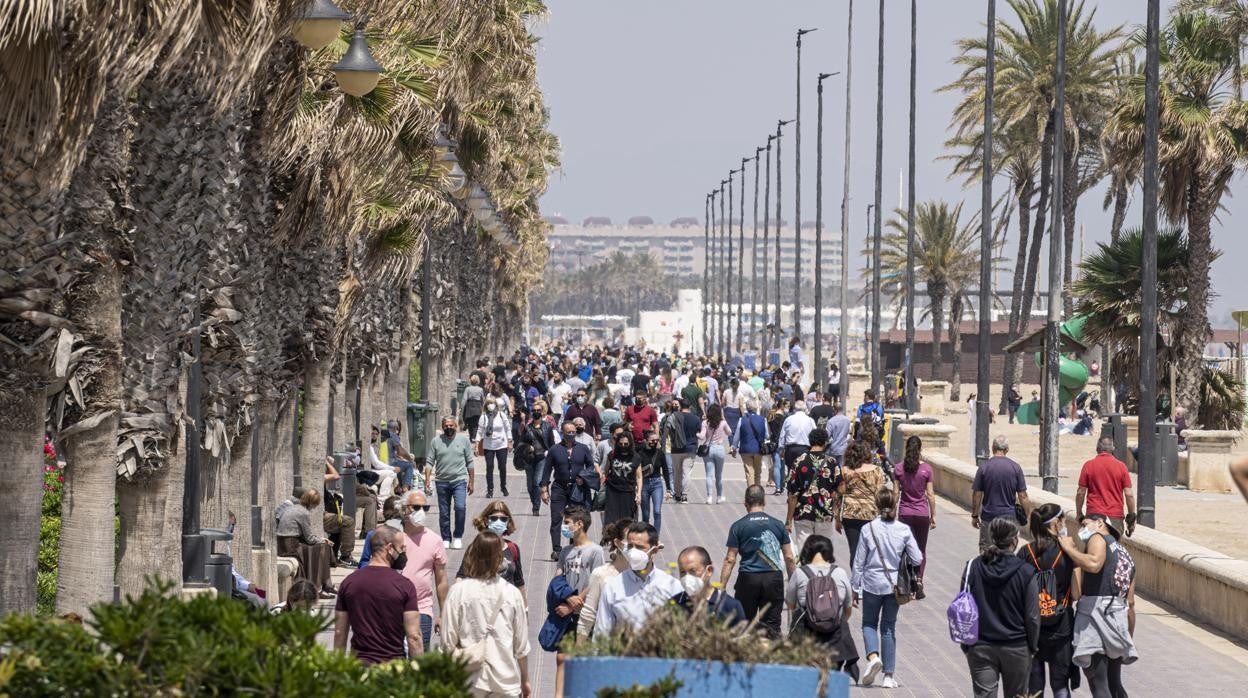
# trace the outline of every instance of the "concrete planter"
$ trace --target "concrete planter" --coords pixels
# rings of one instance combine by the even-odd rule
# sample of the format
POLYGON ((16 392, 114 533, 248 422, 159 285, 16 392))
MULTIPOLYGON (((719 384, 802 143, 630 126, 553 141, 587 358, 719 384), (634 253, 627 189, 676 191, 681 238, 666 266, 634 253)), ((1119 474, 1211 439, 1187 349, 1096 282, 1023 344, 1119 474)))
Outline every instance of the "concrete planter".
POLYGON ((1235 488, 1229 473, 1228 464, 1232 448, 1241 435, 1239 431, 1223 430, 1204 430, 1186 429, 1184 435, 1188 448, 1187 478, 1186 483, 1190 490, 1197 491, 1230 492, 1235 488))
POLYGON ((948 396, 950 385, 947 381, 921 381, 919 385, 920 409, 924 414, 937 416, 947 414, 948 396))
POLYGON ((898 433, 904 438, 911 436, 917 436, 922 440, 923 450, 937 450, 946 451, 949 447, 951 435, 956 432, 956 427, 948 424, 924 424, 902 423, 897 426, 898 433))
POLYGON ((822 694, 818 690, 820 674, 816 668, 770 664, 727 664, 715 661, 624 657, 581 657, 568 659, 563 665, 563 697, 568 698, 593 698, 603 688, 626 688, 637 684, 646 686, 670 675, 684 683, 677 695, 682 698, 697 696, 715 696, 719 698, 747 698, 753 696, 822 696, 826 698, 846 698, 849 694, 849 676, 835 671, 829 675, 828 686, 822 694))

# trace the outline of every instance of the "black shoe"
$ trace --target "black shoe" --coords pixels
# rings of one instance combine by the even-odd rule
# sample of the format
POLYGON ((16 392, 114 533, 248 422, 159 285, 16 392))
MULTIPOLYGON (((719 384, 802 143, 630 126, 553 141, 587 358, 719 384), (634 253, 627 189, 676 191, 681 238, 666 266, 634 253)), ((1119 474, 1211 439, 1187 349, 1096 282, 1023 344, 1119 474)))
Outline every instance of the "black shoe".
POLYGON ((507 497, 510 495, 509 494, 508 490, 504 487, 501 491, 502 491, 502 495, 503 497, 507 497))
POLYGON ((494 495, 493 490, 487 490, 486 497, 488 499, 490 499, 494 497, 494 495))
POLYGON ((783 490, 781 488, 777 487, 777 488, 773 491, 772 496, 781 495, 783 490))
POLYGON ((338 561, 344 565, 350 567, 359 567, 359 561, 352 558, 349 555, 339 556, 338 561))
POLYGON ((920 580, 916 585, 914 596, 915 600, 923 600, 926 596, 923 583, 920 580))
POLYGON ((532 515, 535 516, 539 516, 540 514, 540 508, 533 508, 532 511, 532 515))
POLYGON ((552 551, 550 558, 553 561, 558 561, 560 555, 561 549, 557 548, 552 551))

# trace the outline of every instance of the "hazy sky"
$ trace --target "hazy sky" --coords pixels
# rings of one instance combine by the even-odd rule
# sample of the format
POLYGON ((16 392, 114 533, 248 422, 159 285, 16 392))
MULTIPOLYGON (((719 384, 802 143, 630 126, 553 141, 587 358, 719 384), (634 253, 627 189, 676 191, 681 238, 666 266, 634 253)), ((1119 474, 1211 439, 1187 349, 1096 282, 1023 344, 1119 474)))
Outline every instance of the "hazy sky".
MULTIPOLYGON (((552 177, 542 210, 577 222, 588 216, 608 216, 620 223, 633 215, 649 215, 662 222, 680 216, 704 217, 704 196, 775 130, 777 118, 791 119, 796 107, 794 31, 800 26, 820 29, 804 37, 802 64, 802 220, 815 219, 816 73, 843 71, 825 82, 824 183, 824 229, 839 230, 843 162, 847 0, 778 0, 766 3, 737 0, 548 0, 550 18, 537 27, 539 75, 552 115, 552 129, 563 141, 563 169, 552 177)), ((968 211, 979 207, 979 193, 948 179, 950 165, 941 159, 956 95, 935 91, 957 77, 955 40, 982 35, 986 2, 975 0, 920 0, 918 5, 917 200, 940 198, 965 202, 968 211)), ((854 4, 851 182, 851 246, 860 250, 867 205, 873 201, 878 3, 858 0, 854 4)), ((909 2, 887 0, 885 22, 884 209, 898 205, 900 175, 907 164, 909 2)), ((1224 252, 1214 267, 1213 325, 1228 326, 1231 307, 1246 307, 1248 240, 1232 223, 1248 214, 1242 197, 1223 199, 1227 207, 1215 227, 1214 244, 1224 252)), ((1108 237, 1109 215, 1101 210, 1103 186, 1080 198, 1078 213, 1087 251, 1108 237)), ((1102 30, 1124 23, 1130 29, 1144 22, 1144 2, 1086 0, 1102 30)), ((783 139, 784 219, 794 220, 794 130, 790 124, 783 139)), ((998 1, 998 21, 1015 21, 1007 2, 998 1)), ((1141 210, 1134 202, 1128 214, 1128 226, 1139 225, 1141 210)), ((1005 252, 1012 259, 1018 241, 1012 225, 1005 252)), ((747 185, 747 221, 752 216, 752 178, 747 185)), ((1240 175, 1232 183, 1232 195, 1245 188, 1240 175)), ((998 177, 995 191, 1003 191, 1007 181, 998 177)))

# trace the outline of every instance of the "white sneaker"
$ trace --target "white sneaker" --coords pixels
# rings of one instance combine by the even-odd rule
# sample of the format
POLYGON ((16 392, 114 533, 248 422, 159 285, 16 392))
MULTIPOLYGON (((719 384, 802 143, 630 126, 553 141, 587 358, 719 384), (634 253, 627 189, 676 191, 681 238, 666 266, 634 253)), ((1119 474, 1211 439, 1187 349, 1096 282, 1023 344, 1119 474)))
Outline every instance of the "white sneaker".
POLYGON ((706 503, 709 505, 715 503, 715 499, 712 495, 708 495, 706 499, 706 503))
POLYGON ((892 675, 885 675, 880 683, 880 688, 889 689, 898 688, 901 686, 892 675))
POLYGON ((442 542, 444 549, 449 549, 451 544, 450 545, 450 541, 444 539, 442 542))
POLYGON ((722 496, 719 496, 717 502, 723 504, 721 503, 725 503, 726 499, 725 496, 720 495, 722 496))
POLYGON ((878 656, 868 660, 868 661, 859 678, 859 685, 868 686, 873 684, 876 677, 882 668, 882 662, 878 656))
POLYGON ((451 543, 451 549, 459 550, 463 548, 463 543, 461 538, 455 538, 451 543))

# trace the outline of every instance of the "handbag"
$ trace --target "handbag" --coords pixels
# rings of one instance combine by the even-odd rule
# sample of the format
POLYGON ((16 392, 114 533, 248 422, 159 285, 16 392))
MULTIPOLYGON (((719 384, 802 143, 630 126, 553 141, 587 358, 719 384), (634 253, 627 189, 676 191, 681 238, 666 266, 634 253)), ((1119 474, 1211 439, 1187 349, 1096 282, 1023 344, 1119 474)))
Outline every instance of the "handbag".
POLYGON ((465 664, 468 672, 474 674, 480 671, 486 660, 486 654, 489 640, 493 634, 504 604, 501 594, 498 603, 486 628, 486 635, 468 647, 458 647, 453 651, 453 655, 465 664))
POLYGON ((744 418, 751 432, 759 444, 760 454, 765 455, 771 455, 775 453, 776 448, 774 443, 769 439, 761 439, 753 426, 748 414, 744 418))
POLYGON ((913 586, 909 571, 909 563, 908 554, 903 550, 899 557, 897 575, 895 579, 889 572, 877 535, 872 525, 867 525, 877 549, 877 555, 881 563, 882 569, 887 579, 893 587, 893 591, 896 602, 900 605, 908 603, 913 597, 913 586))
POLYGON ((696 451, 696 456, 705 458, 709 453, 709 444, 702 444, 697 446, 696 451))

